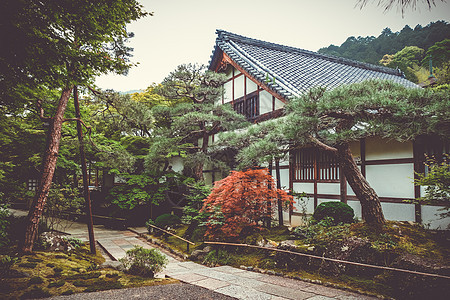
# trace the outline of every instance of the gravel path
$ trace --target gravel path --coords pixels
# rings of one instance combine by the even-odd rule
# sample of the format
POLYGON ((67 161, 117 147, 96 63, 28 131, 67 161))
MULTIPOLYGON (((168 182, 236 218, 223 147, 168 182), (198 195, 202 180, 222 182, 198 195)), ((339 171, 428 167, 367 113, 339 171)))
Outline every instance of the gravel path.
POLYGON ((184 283, 176 283, 178 284, 173 284, 124 289, 87 293, 82 293, 65 296, 58 296, 47 299, 72 300, 76 299, 99 300, 122 299, 158 299, 162 300, 166 299, 201 300, 224 300, 237 299, 232 297, 228 296, 209 290, 205 288, 184 283))

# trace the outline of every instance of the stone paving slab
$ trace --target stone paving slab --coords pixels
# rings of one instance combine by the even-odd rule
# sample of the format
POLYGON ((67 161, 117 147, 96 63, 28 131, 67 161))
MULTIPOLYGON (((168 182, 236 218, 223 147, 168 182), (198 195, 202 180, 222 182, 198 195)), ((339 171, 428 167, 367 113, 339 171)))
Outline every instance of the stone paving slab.
POLYGON ((269 284, 263 284, 255 288, 256 290, 262 292, 272 295, 289 299, 296 300, 301 300, 310 298, 317 295, 312 293, 306 292, 302 290, 293 289, 277 285, 269 284))
POLYGON ((229 296, 239 298, 237 299, 254 300, 270 300, 272 299, 272 295, 262 292, 240 286, 232 285, 221 288, 215 290, 215 291, 229 296))
POLYGON ((231 284, 223 281, 210 278, 209 278, 195 282, 195 286, 196 285, 207 288, 207 289, 214 290, 225 287, 230 285, 231 284))
POLYGON ((217 271, 233 274, 236 273, 240 273, 245 272, 244 270, 237 268, 229 266, 220 266, 211 268, 217 271))
POLYGON ((251 288, 255 288, 262 285, 265 285, 266 283, 253 279, 247 278, 239 277, 234 280, 228 280, 227 282, 231 283, 232 284, 246 287, 251 288))
POLYGON ((334 300, 337 298, 332 298, 324 296, 314 296, 310 298, 307 299, 310 300, 334 300))
POLYGON ((180 274, 171 276, 171 277, 179 280, 185 282, 189 283, 193 283, 197 281, 208 279, 208 277, 196 274, 188 273, 184 273, 186 274, 180 274))
POLYGON ((288 287, 294 289, 303 289, 312 285, 309 283, 298 280, 276 276, 264 276, 260 278, 257 280, 264 282, 273 284, 281 286, 288 287))

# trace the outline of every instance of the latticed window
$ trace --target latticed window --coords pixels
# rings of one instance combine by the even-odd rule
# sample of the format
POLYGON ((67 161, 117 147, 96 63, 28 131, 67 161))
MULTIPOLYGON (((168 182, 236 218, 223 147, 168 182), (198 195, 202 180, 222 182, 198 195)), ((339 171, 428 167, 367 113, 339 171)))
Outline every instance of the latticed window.
POLYGON ((424 173, 427 174, 429 173, 429 166, 425 163, 427 158, 432 160, 438 163, 440 163, 446 160, 447 162, 450 158, 450 144, 449 140, 442 140, 438 138, 434 137, 427 137, 420 140, 421 144, 421 154, 420 152, 421 159, 424 163, 423 168, 424 173))
POLYGON ((339 182, 339 165, 336 156, 331 153, 313 148, 307 148, 305 149, 301 149, 293 153, 294 163, 294 181, 301 181, 305 182, 317 180, 323 182, 339 182))
POLYGON ((28 190, 33 191, 37 189, 39 184, 39 183, 38 179, 28 179, 27 186, 28 190))
POLYGON ((253 95, 248 95, 245 100, 244 97, 239 99, 234 102, 234 110, 238 113, 243 115, 249 120, 255 119, 259 114, 259 98, 257 94, 253 95))

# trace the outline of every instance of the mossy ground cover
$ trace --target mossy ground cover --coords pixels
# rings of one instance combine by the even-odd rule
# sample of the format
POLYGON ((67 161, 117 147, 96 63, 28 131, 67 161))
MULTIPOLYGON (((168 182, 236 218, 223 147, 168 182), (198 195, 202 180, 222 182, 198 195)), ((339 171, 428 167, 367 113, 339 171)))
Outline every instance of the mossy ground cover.
MULTIPOLYGON (((251 232, 236 239, 236 243, 254 244, 263 238, 268 241, 278 242, 290 239, 296 239, 297 252, 329 257, 338 256, 346 247, 351 248, 351 240, 363 241, 364 246, 359 249, 354 255, 343 259, 364 263, 388 266, 403 256, 413 255, 417 259, 425 261, 432 261, 434 265, 446 266, 450 265, 448 234, 429 231, 420 226, 404 222, 388 222, 382 227, 375 228, 362 223, 358 223, 334 226, 311 226, 302 228, 303 236, 295 236, 285 227, 275 227, 257 232, 251 232)), ((297 256, 280 254, 269 250, 248 249, 240 247, 222 247, 213 249, 207 257, 207 264, 212 265, 251 266, 309 280, 317 280, 370 293, 389 297, 414 299, 424 296, 420 290, 435 290, 435 296, 440 296, 443 281, 435 280, 428 281, 418 277, 403 274, 357 267, 343 267, 336 264, 297 256)), ((170 237, 164 239, 166 243, 182 251, 186 250, 185 244, 174 238, 170 237)), ((176 229, 175 234, 182 236, 187 227, 181 226, 176 229)), ((197 248, 202 248, 201 238, 197 238, 197 248)), ((395 266, 404 269, 404 266, 395 266)))
POLYGON ((99 253, 95 256, 91 255, 87 246, 84 246, 70 252, 53 252, 37 251, 30 255, 26 255, 19 257, 19 261, 13 265, 11 275, 3 276, 0 280, 0 299, 16 299, 48 297, 58 295, 66 295, 75 293, 99 291, 103 290, 155 285, 174 283, 178 281, 171 279, 152 279, 126 274, 110 268, 100 269, 97 267, 104 262, 104 258, 99 253))

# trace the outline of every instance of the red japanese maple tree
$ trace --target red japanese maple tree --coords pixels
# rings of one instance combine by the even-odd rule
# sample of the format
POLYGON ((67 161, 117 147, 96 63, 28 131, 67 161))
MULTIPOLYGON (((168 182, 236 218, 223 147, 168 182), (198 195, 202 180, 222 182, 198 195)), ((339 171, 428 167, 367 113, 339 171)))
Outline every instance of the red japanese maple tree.
POLYGON ((249 169, 245 171, 232 171, 228 177, 216 182, 211 194, 204 201, 202 212, 206 212, 211 214, 206 221, 207 230, 205 236, 212 239, 229 239, 238 236, 245 227, 260 228, 263 221, 271 217, 279 198, 283 206, 286 210, 292 208, 294 198, 283 190, 277 189, 274 179, 269 173, 267 169, 249 169))

